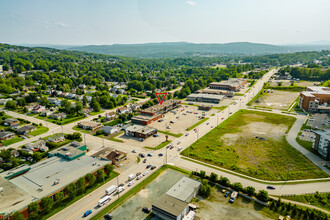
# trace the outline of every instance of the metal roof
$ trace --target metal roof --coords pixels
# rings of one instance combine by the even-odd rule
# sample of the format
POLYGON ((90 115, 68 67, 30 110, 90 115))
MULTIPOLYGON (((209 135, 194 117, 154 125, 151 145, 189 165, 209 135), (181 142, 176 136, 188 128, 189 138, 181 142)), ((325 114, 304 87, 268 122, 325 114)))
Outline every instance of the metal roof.
POLYGON ((179 216, 188 205, 188 203, 175 198, 166 194, 164 194, 157 200, 152 205, 152 206, 162 210, 173 215, 178 216, 179 216))
POLYGON ((166 192, 166 194, 176 198, 182 201, 191 202, 186 200, 188 200, 188 199, 200 185, 201 184, 200 182, 187 177, 182 177, 179 181, 166 192))

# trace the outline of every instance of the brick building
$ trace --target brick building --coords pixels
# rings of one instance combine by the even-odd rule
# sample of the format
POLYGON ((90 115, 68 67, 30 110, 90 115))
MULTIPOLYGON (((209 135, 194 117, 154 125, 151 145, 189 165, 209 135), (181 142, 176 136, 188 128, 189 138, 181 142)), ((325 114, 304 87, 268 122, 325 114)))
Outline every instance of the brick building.
POLYGON ((330 111, 330 92, 329 88, 325 87, 320 87, 313 86, 309 87, 306 87, 306 91, 304 91, 300 93, 299 104, 298 104, 300 108, 304 109, 305 111, 318 112, 322 112, 329 113, 330 111))

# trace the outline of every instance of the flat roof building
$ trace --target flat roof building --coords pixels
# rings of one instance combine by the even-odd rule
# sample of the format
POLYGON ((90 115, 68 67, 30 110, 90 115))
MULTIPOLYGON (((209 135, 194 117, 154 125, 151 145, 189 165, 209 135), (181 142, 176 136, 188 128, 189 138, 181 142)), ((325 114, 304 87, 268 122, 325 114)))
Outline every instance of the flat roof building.
POLYGON ((330 113, 330 92, 329 88, 325 87, 309 86, 311 87, 306 87, 306 91, 304 91, 300 93, 299 104, 298 104, 300 108, 304 109, 305 111, 330 113))
POLYGON ((230 79, 219 82, 214 82, 210 83, 209 88, 212 89, 228 90, 231 91, 238 91, 247 83, 247 79, 241 78, 230 78, 230 79))
POLYGON ((199 189, 201 184, 200 182, 190 178, 186 177, 182 177, 181 179, 166 192, 166 194, 176 198, 182 201, 189 202, 197 195, 199 189))
POLYGON ((314 135, 315 133, 315 138, 313 141, 313 148, 319 153, 320 153, 323 158, 327 160, 330 160, 330 130, 322 131, 316 130, 314 131, 313 129, 314 135))
POLYGON ((132 125, 132 126, 126 128, 125 131, 125 135, 130 136, 141 138, 146 138, 152 136, 152 135, 157 133, 157 129, 147 126, 136 125, 132 125))
POLYGON ((199 94, 193 93, 189 95, 188 96, 186 100, 188 101, 205 102, 210 103, 214 103, 218 104, 224 97, 224 95, 220 95, 206 94, 199 94))

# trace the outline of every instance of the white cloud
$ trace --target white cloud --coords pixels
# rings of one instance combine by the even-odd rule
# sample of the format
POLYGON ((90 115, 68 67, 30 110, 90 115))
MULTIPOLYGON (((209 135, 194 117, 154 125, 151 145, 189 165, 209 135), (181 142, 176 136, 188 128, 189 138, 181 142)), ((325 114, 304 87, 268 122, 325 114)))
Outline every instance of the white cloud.
POLYGON ((57 21, 53 23, 55 24, 55 25, 63 28, 67 28, 71 26, 62 22, 57 21))
POLYGON ((186 5, 193 6, 197 5, 195 4, 197 3, 189 0, 187 2, 186 0, 186 5))

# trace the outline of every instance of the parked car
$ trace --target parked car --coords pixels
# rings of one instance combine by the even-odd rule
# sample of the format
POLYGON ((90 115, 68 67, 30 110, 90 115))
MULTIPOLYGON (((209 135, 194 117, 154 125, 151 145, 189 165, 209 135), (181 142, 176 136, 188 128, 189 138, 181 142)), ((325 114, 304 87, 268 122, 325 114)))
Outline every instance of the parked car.
POLYGON ((138 155, 142 158, 146 157, 145 156, 145 154, 141 153, 138 155))
POLYGON ((186 133, 185 136, 188 136, 189 134, 190 133, 186 133))
POLYGON ((122 187, 124 186, 124 183, 122 183, 117 186, 122 187))
POLYGON ((170 123, 174 124, 173 120, 172 122, 171 120, 170 123))
POLYGON ((161 153, 159 153, 158 156, 161 157, 164 155, 161 153))
POLYGON ((134 181, 132 181, 128 183, 128 186, 132 186, 134 183, 134 181))
POLYGON ((154 170, 156 167, 157 166, 153 166, 152 165, 151 170, 154 170))
POLYGON ((158 137, 159 135, 158 134, 154 134, 153 137, 158 137))
POLYGON ((174 146, 172 146, 171 145, 170 150, 174 148, 174 146))
POLYGON ((147 159, 145 158, 143 161, 143 163, 146 163, 147 159))
POLYGON ((227 197, 230 193, 231 192, 227 191, 224 196, 227 197))
POLYGON ((181 147, 179 147, 178 150, 179 151, 183 148, 181 147))
POLYGON ((109 213, 108 213, 103 217, 107 220, 110 220, 114 217, 109 213))
POLYGON ((136 153, 136 150, 132 150, 132 153, 136 153))
POLYGON ((182 142, 180 141, 178 141, 177 144, 178 145, 182 142))
POLYGON ((92 210, 89 210, 85 212, 83 216, 86 217, 92 213, 92 210))
POLYGON ((273 186, 269 186, 271 185, 267 186, 267 189, 270 189, 275 190, 275 187, 273 186))
POLYGON ((145 167, 148 169, 152 166, 152 164, 151 166, 150 164, 145 167))
POLYGON ((144 176, 148 174, 148 171, 145 171, 142 175, 144 176))
POLYGON ((147 207, 144 207, 143 206, 142 211, 146 213, 150 213, 151 211, 151 209, 147 207))
POLYGON ((152 157, 152 154, 148 153, 147 155, 148 157, 152 157))

